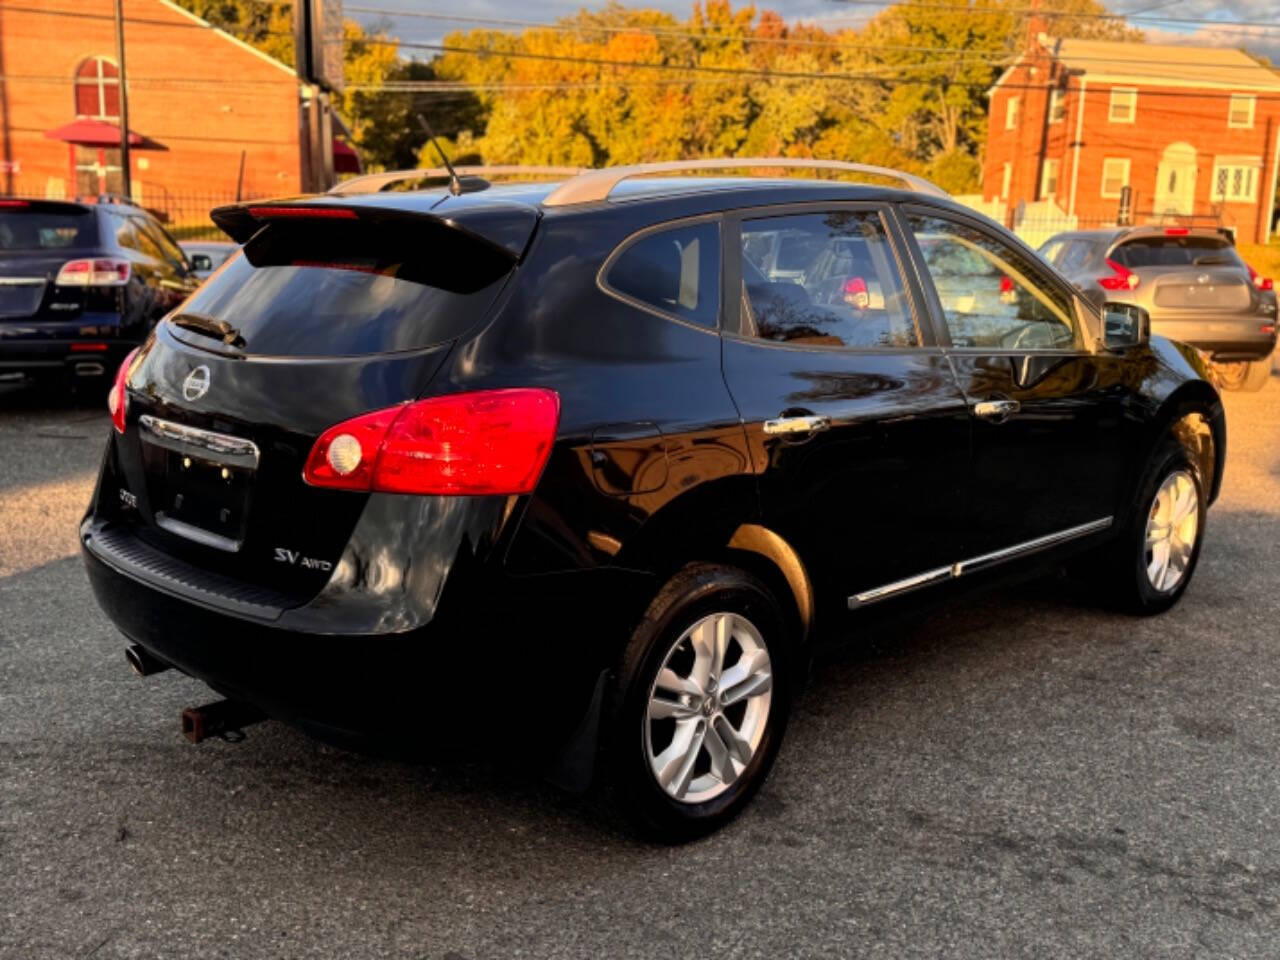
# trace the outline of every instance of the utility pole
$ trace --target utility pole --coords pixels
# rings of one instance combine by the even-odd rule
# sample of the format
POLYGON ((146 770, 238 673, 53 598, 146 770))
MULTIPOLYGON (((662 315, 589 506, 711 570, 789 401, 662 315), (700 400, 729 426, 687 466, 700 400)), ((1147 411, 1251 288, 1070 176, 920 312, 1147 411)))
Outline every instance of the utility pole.
POLYGON ((132 200, 131 177, 131 161, 129 135, 128 97, 126 79, 125 46, 123 7, 123 0, 115 0, 115 23, 117 47, 118 75, 118 98, 120 113, 120 134, 123 188, 125 197, 132 200))

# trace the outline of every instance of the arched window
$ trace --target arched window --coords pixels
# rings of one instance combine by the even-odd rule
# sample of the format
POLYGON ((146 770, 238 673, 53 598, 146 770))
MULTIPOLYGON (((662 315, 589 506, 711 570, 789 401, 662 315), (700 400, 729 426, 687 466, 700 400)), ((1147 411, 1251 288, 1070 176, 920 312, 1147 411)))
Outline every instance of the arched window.
POLYGON ((116 120, 119 116, 119 78, 117 66, 111 61, 103 57, 92 57, 81 62, 76 71, 75 82, 75 110, 78 117, 116 120))

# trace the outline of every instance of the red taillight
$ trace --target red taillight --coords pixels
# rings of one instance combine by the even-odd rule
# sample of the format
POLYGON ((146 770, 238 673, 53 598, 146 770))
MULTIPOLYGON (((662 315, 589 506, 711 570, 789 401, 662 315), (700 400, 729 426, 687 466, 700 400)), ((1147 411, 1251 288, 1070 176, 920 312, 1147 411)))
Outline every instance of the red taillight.
POLYGON ((63 265, 58 274, 55 283, 60 286, 123 286, 128 282, 131 270, 130 261, 111 258, 85 259, 70 261, 63 265))
POLYGON ((108 397, 108 406, 113 426, 117 432, 123 434, 125 430, 127 407, 127 382, 131 366, 139 350, 135 348, 126 357, 118 369, 114 382, 108 397))
POLYGON ((331 427, 318 438, 304 467, 304 480, 315 486, 352 490, 444 495, 524 494, 533 491, 552 447, 559 418, 559 397, 554 391, 537 388, 516 388, 464 393, 423 400, 368 413, 331 427))
POLYGON ((1165 235, 1172 236, 1185 236, 1189 234, 1189 229, 1184 227, 1169 227, 1164 230, 1165 235))
POLYGON ((1104 262, 1114 272, 1110 275, 1099 278, 1098 283, 1103 289, 1113 291, 1122 291, 1136 289, 1140 282, 1140 278, 1130 270, 1108 258, 1104 262))
POLYGON ((869 292, 865 279, 859 276, 848 278, 844 284, 842 290, 845 303, 860 310, 865 310, 869 305, 870 301, 869 292))
POLYGON ((1256 272, 1252 267, 1245 264, 1247 269, 1252 283, 1257 289, 1265 291, 1270 291, 1274 289, 1273 279, 1263 277, 1256 272))
POLYGON ((349 208, 339 207, 306 207, 284 206, 254 206, 249 208, 250 215, 258 219, 273 219, 286 218, 309 219, 358 219, 355 211, 349 208))
POLYGON ((30 201, 14 199, 0 198, 0 207, 7 207, 11 208, 16 207, 28 207, 30 201))
POLYGON ((70 352, 104 352, 108 350, 108 344, 95 342, 73 342, 70 346, 70 352))

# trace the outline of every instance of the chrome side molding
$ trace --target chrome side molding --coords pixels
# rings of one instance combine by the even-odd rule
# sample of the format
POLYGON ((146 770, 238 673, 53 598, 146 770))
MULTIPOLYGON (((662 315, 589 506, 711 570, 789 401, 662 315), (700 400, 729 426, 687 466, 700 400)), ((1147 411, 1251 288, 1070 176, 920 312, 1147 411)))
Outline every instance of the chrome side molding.
POLYGON ((1052 546, 1111 528, 1114 518, 1110 516, 1062 530, 1008 547, 931 570, 850 596, 847 601, 848 609, 854 609, 940 581, 952 579, 990 567, 1014 558, 1037 552, 1052 546))

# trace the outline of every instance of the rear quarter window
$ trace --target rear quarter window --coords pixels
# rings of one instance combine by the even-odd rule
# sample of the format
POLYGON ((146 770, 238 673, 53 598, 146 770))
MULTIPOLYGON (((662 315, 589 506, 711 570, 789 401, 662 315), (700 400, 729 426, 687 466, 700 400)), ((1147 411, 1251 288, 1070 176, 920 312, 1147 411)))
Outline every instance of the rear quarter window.
POLYGON ((224 350, 224 344, 183 326, 184 315, 224 322, 237 332, 235 352, 282 356, 334 356, 365 355, 418 349, 457 338, 485 316, 512 268, 513 260, 489 245, 456 229, 425 218, 397 224, 268 223, 230 261, 190 298, 174 316, 175 335, 197 346, 224 350))
POLYGON ((669 227, 644 234, 627 242, 607 265, 602 278, 602 285, 606 291, 685 321, 711 328, 717 326, 720 282, 719 263, 720 241, 718 223, 712 220, 669 227))

